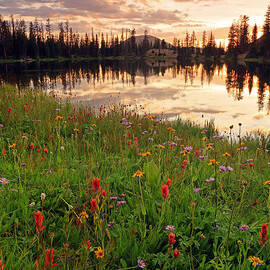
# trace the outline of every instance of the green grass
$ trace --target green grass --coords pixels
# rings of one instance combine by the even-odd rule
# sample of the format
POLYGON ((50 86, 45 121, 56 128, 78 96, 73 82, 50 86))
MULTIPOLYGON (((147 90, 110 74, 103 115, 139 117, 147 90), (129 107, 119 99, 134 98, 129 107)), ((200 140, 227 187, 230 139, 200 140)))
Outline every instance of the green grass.
POLYGON ((270 261, 269 239, 263 246, 260 242, 261 224, 269 224, 270 185, 265 183, 269 178, 270 166, 268 137, 245 137, 240 133, 240 142, 216 138, 217 132, 211 123, 204 128, 179 120, 172 123, 156 119, 149 115, 139 116, 139 112, 125 106, 102 109, 95 112, 89 108, 75 107, 62 99, 46 96, 37 91, 26 90, 18 92, 13 86, 5 86, 0 89, 0 191, 0 259, 7 269, 50 269, 44 265, 46 249, 53 249, 55 269, 138 269, 137 260, 142 259, 147 265, 147 269, 253 269, 249 256, 259 257, 263 262, 259 269, 269 269, 270 261), (40 210, 45 228, 37 233, 34 215, 40 210), (169 231, 164 228, 173 224, 176 242, 170 247, 168 239, 169 231), (162 198, 161 188, 166 182, 170 177, 169 196, 162 198), (92 183, 95 177, 101 179, 102 188, 94 192, 92 183), (233 171, 220 172, 220 165, 233 167, 233 171), (105 256, 97 259, 96 252, 100 246, 105 256), (172 254, 176 247, 181 253, 176 260, 172 254), (94 198, 98 204, 96 210, 90 205, 94 198), (142 177, 133 177, 138 170, 144 173, 142 177), (243 223, 250 228, 243 232, 240 227, 243 223), (41 200, 41 192, 46 194, 45 200, 41 200), (216 179, 212 182, 205 181, 211 177, 216 179), (91 248, 84 244, 90 240, 91 248), (9 182, 4 184, 6 178, 9 182))

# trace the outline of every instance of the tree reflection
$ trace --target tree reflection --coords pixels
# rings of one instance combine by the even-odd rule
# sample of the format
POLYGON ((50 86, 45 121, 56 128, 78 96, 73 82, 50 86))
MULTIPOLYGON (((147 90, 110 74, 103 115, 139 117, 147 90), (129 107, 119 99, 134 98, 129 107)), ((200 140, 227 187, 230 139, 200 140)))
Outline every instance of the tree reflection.
MULTIPOLYGON (((257 91, 258 105, 258 111, 262 110, 266 105, 269 113, 270 111, 270 99, 265 103, 266 91, 270 89, 270 66, 261 64, 249 64, 237 65, 208 62, 201 63, 187 62, 161 61, 157 60, 148 62, 136 61, 111 61, 74 62, 59 62, 45 63, 41 62, 9 64, 0 64, 0 82, 16 85, 18 89, 29 87, 37 88, 48 91, 60 91, 65 94, 72 95, 78 86, 86 82, 90 87, 95 88, 104 83, 119 81, 125 86, 136 85, 138 78, 142 78, 145 85, 149 84, 151 80, 151 76, 169 76, 182 79, 185 85, 193 85, 196 80, 200 80, 202 87, 205 83, 210 84, 215 76, 221 77, 225 76, 225 83, 228 94, 234 97, 235 100, 243 100, 245 90, 250 94, 254 91, 257 91)), ((141 79, 138 83, 143 83, 141 79)))

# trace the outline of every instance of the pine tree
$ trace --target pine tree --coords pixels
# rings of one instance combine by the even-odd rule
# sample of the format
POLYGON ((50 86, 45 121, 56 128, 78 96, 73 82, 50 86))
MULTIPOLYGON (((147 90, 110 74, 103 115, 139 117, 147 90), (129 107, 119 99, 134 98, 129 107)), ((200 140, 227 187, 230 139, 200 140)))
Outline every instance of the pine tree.
POLYGON ((252 36, 251 40, 253 43, 256 42, 258 33, 258 28, 256 24, 255 24, 252 31, 252 36))
POLYGON ((265 34, 269 34, 270 32, 270 6, 269 4, 267 11, 265 15, 265 20, 263 28, 263 33, 265 34))

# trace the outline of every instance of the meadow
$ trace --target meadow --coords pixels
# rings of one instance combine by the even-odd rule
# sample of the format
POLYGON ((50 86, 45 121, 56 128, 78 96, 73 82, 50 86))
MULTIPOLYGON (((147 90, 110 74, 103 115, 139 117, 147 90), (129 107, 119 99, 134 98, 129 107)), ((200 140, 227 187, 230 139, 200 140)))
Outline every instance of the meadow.
POLYGON ((270 160, 269 156, 270 142, 267 135, 245 136, 241 131, 242 125, 231 126, 228 133, 220 135, 211 122, 202 127, 192 123, 179 120, 172 122, 157 118, 153 115, 142 113, 143 109, 120 105, 93 109, 77 106, 56 96, 50 96, 28 89, 19 92, 14 86, 4 85, 0 91, 0 269, 144 269, 254 269, 270 269, 270 241, 267 232, 270 220, 270 160), (233 137, 231 132, 236 132, 239 136, 233 137))

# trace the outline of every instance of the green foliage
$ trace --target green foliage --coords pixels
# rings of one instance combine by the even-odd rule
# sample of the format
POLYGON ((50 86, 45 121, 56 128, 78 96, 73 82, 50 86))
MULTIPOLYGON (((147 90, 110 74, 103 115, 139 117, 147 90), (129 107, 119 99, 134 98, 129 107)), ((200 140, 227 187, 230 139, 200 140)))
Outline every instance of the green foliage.
POLYGON ((44 269, 46 249, 53 249, 55 269, 138 269, 138 259, 143 259, 148 269, 253 269, 249 257, 258 257, 263 261, 261 270, 269 268, 269 239, 263 246, 260 239, 261 224, 269 224, 270 185, 266 182, 269 178, 269 136, 248 136, 230 140, 222 139, 211 122, 202 128, 191 123, 179 120, 169 123, 149 115, 142 115, 124 106, 95 111, 81 107, 73 108, 71 103, 29 89, 19 92, 12 86, 6 86, 0 90, 0 257, 6 269, 44 269), (34 215, 38 211, 42 212, 44 229, 37 233, 34 215), (169 245, 167 225, 174 225, 174 246, 169 245), (161 187, 167 183, 170 192, 162 196, 161 187), (92 181, 99 177, 102 188, 95 188, 92 181), (99 246, 105 253, 98 258, 97 253, 99 246), (176 248, 181 254, 175 259, 173 253, 176 248), (97 209, 92 209, 93 198, 97 203, 97 209), (46 193, 46 198, 41 200, 41 193, 46 193), (249 226, 247 230, 240 228, 244 224, 249 226))

